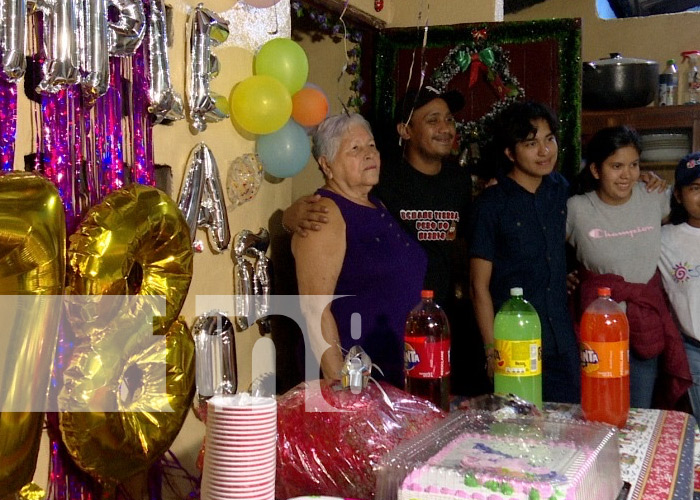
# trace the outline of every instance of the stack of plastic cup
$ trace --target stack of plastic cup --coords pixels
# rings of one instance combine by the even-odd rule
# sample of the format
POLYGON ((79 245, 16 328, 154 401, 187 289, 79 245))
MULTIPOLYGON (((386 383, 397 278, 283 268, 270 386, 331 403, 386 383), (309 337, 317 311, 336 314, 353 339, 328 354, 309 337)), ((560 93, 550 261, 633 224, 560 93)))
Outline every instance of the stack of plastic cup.
POLYGON ((201 499, 206 500, 274 500, 275 487, 277 423, 277 408, 275 399, 266 397, 253 397, 246 393, 232 395, 216 395, 208 401, 204 463, 201 487, 201 499))

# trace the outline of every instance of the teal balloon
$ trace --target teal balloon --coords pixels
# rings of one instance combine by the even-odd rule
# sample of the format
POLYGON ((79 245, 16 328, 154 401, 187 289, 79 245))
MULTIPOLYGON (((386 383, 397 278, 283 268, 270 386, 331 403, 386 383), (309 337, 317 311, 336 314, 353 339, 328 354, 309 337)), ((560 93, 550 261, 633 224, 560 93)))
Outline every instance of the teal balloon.
POLYGON ((273 133, 259 136, 257 140, 257 153, 265 171, 274 177, 283 178, 292 177, 300 172, 306 165, 311 155, 310 141, 305 129, 291 118, 282 128, 273 133))
POLYGON ((254 67, 256 75, 266 75, 277 79, 285 86, 291 95, 300 90, 306 82, 308 77, 308 59, 304 50, 298 43, 286 38, 275 38, 265 43, 259 50, 255 57, 254 67))

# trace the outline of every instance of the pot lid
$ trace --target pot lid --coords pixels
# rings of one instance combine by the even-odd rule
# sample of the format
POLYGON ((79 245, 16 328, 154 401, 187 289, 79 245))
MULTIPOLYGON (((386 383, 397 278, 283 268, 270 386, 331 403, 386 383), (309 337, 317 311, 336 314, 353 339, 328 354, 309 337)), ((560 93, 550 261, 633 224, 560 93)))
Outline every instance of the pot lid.
POLYGON ((601 59, 600 59, 587 64, 597 65, 595 66, 616 65, 639 64, 650 65, 654 65, 658 64, 656 61, 634 58, 623 57, 620 53, 610 53, 610 57, 601 59))

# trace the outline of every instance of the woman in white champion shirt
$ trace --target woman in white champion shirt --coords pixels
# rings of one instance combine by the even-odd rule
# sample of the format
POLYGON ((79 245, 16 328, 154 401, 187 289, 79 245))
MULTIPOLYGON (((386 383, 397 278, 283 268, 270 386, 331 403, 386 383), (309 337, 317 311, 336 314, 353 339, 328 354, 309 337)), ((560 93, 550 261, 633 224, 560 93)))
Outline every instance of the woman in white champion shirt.
MULTIPOLYGON (((573 246, 578 262, 587 270, 597 274, 613 274, 621 277, 628 283, 647 284, 656 273, 661 249, 661 224, 670 213, 670 189, 660 191, 640 182, 640 138, 636 131, 626 126, 601 129, 589 142, 586 152, 586 168, 581 172, 579 194, 570 198, 567 204, 567 241, 573 246)), ((652 404, 652 397, 658 369, 658 355, 644 360, 630 348, 630 394, 632 407, 649 408, 652 404)))

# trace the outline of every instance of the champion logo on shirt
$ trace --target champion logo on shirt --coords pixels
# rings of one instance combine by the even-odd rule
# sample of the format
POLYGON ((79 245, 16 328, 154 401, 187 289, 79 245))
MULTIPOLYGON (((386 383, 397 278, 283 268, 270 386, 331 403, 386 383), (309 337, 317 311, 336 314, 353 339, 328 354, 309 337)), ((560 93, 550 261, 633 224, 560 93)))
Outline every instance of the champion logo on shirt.
POLYGON ((635 228, 622 231, 614 232, 610 232, 604 229, 599 228, 595 228, 591 229, 588 233, 589 237, 593 239, 613 238, 622 237, 634 237, 639 234, 654 230, 654 226, 639 226, 635 228))
POLYGON ((691 279, 700 277, 700 265, 691 266, 687 263, 680 262, 673 266, 673 278, 676 283, 683 283, 688 281, 691 279))

